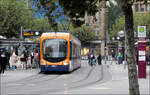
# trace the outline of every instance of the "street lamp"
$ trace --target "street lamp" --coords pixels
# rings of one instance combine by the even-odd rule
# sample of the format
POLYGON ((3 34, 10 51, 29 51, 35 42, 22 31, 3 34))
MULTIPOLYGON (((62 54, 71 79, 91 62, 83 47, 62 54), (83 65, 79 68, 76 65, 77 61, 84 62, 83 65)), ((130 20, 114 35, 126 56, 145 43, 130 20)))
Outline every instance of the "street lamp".
POLYGON ((118 32, 118 35, 120 38, 124 38, 124 69, 125 69, 127 64, 126 59, 126 35, 124 31, 122 30, 118 32))
POLYGON ((120 37, 118 35, 117 38, 118 42, 120 39, 120 37))

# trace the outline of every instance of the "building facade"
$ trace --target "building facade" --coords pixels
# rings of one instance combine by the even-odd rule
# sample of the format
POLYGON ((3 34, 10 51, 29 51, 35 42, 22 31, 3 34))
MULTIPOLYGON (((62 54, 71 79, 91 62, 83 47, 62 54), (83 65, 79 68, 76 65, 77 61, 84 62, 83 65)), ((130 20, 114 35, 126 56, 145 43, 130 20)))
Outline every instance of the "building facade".
POLYGON ((135 2, 133 5, 133 12, 136 13, 150 13, 150 0, 146 3, 148 4, 146 4, 143 2, 135 2))

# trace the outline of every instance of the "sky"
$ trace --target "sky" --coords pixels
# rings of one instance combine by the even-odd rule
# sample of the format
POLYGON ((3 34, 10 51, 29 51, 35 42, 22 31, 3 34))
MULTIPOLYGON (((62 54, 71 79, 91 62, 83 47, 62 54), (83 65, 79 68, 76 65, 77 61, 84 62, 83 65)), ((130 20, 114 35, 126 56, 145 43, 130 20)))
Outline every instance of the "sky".
MULTIPOLYGON (((56 20, 57 23, 60 23, 64 21, 67 21, 67 16, 65 16, 63 12, 63 8, 60 6, 59 5, 58 1, 57 3, 56 1, 56 6, 58 6, 58 7, 53 13, 52 11, 52 15, 57 15, 57 13, 61 13, 61 17, 60 15, 56 20)), ((40 19, 40 18, 44 17, 45 13, 44 11, 46 11, 42 8, 41 7, 40 11, 35 14, 36 17, 40 19)), ((31 2, 31 8, 37 10, 39 9, 34 5, 34 2, 31 2)))

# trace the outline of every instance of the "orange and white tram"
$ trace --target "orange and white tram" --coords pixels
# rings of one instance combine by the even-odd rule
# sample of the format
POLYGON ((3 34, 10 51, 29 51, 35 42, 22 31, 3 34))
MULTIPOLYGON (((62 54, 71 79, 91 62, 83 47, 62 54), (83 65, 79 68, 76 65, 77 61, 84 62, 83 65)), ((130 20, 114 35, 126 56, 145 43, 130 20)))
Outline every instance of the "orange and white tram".
POLYGON ((70 33, 62 32, 47 32, 42 34, 40 40, 40 69, 42 72, 47 71, 62 71, 69 72, 77 68, 81 67, 81 44, 79 40, 71 35, 70 33))

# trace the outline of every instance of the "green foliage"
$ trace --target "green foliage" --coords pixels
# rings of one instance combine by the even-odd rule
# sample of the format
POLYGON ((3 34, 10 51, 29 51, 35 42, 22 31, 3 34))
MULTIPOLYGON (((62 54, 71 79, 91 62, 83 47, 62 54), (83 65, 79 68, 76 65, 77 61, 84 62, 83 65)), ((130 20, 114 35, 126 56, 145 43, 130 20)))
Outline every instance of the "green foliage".
POLYGON ((22 27, 23 25, 23 29, 34 30, 41 30, 43 32, 49 30, 51 30, 51 28, 47 18, 43 18, 39 19, 34 17, 32 14, 34 11, 26 8, 26 3, 25 5, 23 1, 15 0, 0 0, 0 35, 5 36, 8 38, 19 38, 20 32, 21 25, 22 27))
POLYGON ((150 39, 150 14, 148 13, 144 14, 134 14, 134 28, 137 33, 138 29, 137 31, 138 27, 137 29, 138 25, 141 26, 146 26, 147 32, 147 37, 149 37, 150 39))
POLYGON ((72 28, 74 27, 70 26, 71 27, 69 31, 70 31, 70 33, 74 35, 76 37, 82 42, 80 43, 87 43, 88 41, 92 41, 94 38, 94 32, 92 27, 83 25, 82 26, 77 28, 72 28))
POLYGON ((64 8, 64 11, 67 16, 69 16, 69 17, 71 21, 74 25, 75 26, 77 27, 82 25, 84 22, 84 21, 79 20, 79 18, 83 18, 85 14, 85 12, 86 10, 88 14, 91 15, 95 15, 95 14, 98 10, 97 5, 96 7, 96 2, 97 4, 98 0, 59 0, 60 5, 64 8))
POLYGON ((113 36, 117 36, 117 34, 120 30, 124 30, 125 21, 125 17, 123 16, 121 17, 119 17, 115 22, 115 24, 113 24, 111 29, 110 32, 110 38, 115 37, 113 36))
MULTIPOLYGON (((134 29, 137 33, 138 25, 141 26, 147 26, 147 37, 150 37, 150 14, 148 13, 144 14, 134 14, 134 29)), ((123 16, 119 18, 115 21, 115 24, 113 24, 110 34, 111 36, 111 38, 117 35, 117 34, 120 30, 124 30, 125 22, 125 17, 123 16)))
POLYGON ((107 20, 108 30, 110 30, 111 29, 113 24, 115 23, 116 19, 117 19, 124 14, 123 13, 123 12, 120 6, 115 5, 111 2, 109 2, 110 6, 108 8, 107 16, 107 20))
POLYGON ((36 30, 42 30, 40 31, 45 32, 49 30, 52 30, 52 28, 51 28, 47 18, 43 18, 37 19, 39 18, 34 18, 31 23, 32 27, 31 25, 31 29, 36 30))
POLYGON ((50 24, 52 28, 55 28, 53 29, 57 30, 57 24, 55 20, 55 19, 59 17, 59 14, 56 14, 52 15, 52 11, 53 13, 55 9, 59 7, 57 6, 56 6, 55 2, 56 4, 56 0, 31 0, 34 1, 39 10, 39 11, 44 9, 45 15, 46 17, 47 15, 50 24))
POLYGON ((25 27, 28 26, 28 23, 26 19, 30 17, 28 17, 31 13, 31 12, 27 10, 25 5, 22 3, 18 1, 14 0, 0 0, 0 35, 6 36, 7 38, 18 37, 19 37, 20 29, 21 26, 25 27))

